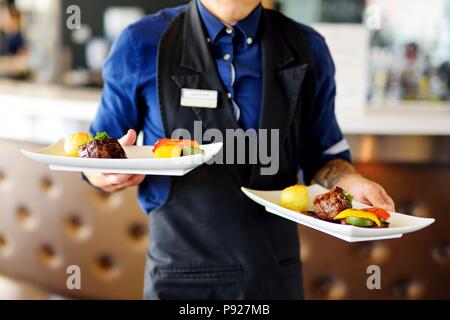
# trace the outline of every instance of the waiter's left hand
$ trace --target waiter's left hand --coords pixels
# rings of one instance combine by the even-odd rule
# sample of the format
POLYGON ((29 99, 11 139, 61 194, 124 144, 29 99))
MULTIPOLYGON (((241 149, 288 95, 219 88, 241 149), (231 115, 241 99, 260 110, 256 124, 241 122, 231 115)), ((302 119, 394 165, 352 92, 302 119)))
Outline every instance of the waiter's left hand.
POLYGON ((395 211, 395 206, 394 202, 391 197, 387 194, 383 187, 376 183, 363 177, 358 174, 355 173, 342 176, 336 185, 344 189, 350 194, 354 196, 355 200, 376 207, 382 208, 389 211, 395 211))
MULTIPOLYGON (((84 172, 86 177, 92 185, 106 192, 113 192, 120 191, 126 188, 140 185, 145 179, 145 175, 133 174, 114 174, 100 173, 84 172)), ((134 145, 137 139, 137 135, 136 131, 131 129, 124 136, 117 141, 123 146, 130 146, 134 145)))

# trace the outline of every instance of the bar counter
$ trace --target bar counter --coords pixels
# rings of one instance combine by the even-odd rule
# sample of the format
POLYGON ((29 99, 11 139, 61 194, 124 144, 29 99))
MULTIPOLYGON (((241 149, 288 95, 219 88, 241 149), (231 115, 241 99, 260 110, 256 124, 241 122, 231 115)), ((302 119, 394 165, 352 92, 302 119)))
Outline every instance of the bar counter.
MULTIPOLYGON (((101 94, 99 89, 75 89, 53 85, 45 85, 4 80, 0 80, 0 137, 25 141, 46 143, 54 141, 67 133, 77 130, 85 130, 96 112, 101 94), (52 128, 51 132, 47 131, 48 127, 52 128)), ((344 107, 337 101, 336 113, 343 132, 348 135, 433 136, 450 136, 450 106, 443 104, 432 105, 422 104, 413 104, 405 106, 383 108, 357 107, 344 107)))

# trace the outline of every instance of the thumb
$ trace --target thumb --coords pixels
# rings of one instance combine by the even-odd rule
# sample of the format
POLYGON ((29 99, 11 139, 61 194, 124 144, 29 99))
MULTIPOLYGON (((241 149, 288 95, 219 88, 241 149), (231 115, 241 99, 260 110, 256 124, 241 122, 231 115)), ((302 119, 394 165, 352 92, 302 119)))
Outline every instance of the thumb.
POLYGON ((131 129, 123 136, 123 137, 118 140, 121 145, 124 146, 129 146, 134 145, 137 139, 137 134, 135 130, 131 129))

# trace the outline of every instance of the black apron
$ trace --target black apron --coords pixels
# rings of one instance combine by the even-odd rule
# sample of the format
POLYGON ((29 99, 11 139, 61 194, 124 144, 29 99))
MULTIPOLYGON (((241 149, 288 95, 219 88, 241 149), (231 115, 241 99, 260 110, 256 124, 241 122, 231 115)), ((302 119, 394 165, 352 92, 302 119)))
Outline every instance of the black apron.
MULTIPOLYGON (((203 165, 185 176, 172 178, 170 194, 164 204, 151 212, 150 233, 150 244, 145 279, 145 299, 303 299, 300 251, 296 224, 266 212, 264 208, 249 200, 240 190, 241 186, 257 189, 280 189, 295 184, 298 168, 302 161, 302 149, 308 138, 308 123, 312 110, 315 87, 314 61, 305 35, 300 31, 296 23, 274 11, 263 10, 261 21, 263 64, 263 97, 260 129, 280 129, 280 165, 278 173, 272 176, 263 176, 260 172, 262 165, 203 165)), ((158 56, 158 92, 162 118, 166 136, 170 137, 176 128, 185 128, 193 134, 195 121, 202 121, 203 129, 216 128, 222 131, 240 128, 218 74, 206 40, 206 34, 196 6, 193 1, 189 7, 172 21, 160 41, 158 56), (218 109, 180 107, 180 93, 182 88, 217 90, 219 94, 218 109)))

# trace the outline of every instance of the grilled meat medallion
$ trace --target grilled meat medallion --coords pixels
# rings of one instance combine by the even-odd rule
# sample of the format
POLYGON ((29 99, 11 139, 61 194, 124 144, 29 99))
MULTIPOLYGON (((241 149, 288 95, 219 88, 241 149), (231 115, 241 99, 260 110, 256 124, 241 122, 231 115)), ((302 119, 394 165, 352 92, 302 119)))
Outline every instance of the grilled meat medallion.
POLYGON ((344 210, 352 207, 352 197, 346 193, 343 189, 339 187, 335 187, 332 191, 318 196, 314 198, 313 204, 314 210, 316 214, 320 219, 327 220, 331 221, 337 214, 344 210))
POLYGON ((94 140, 87 144, 80 146, 78 153, 81 158, 102 158, 123 159, 127 158, 126 154, 124 150, 118 141, 113 138, 109 137, 104 139, 98 139, 94 140))

